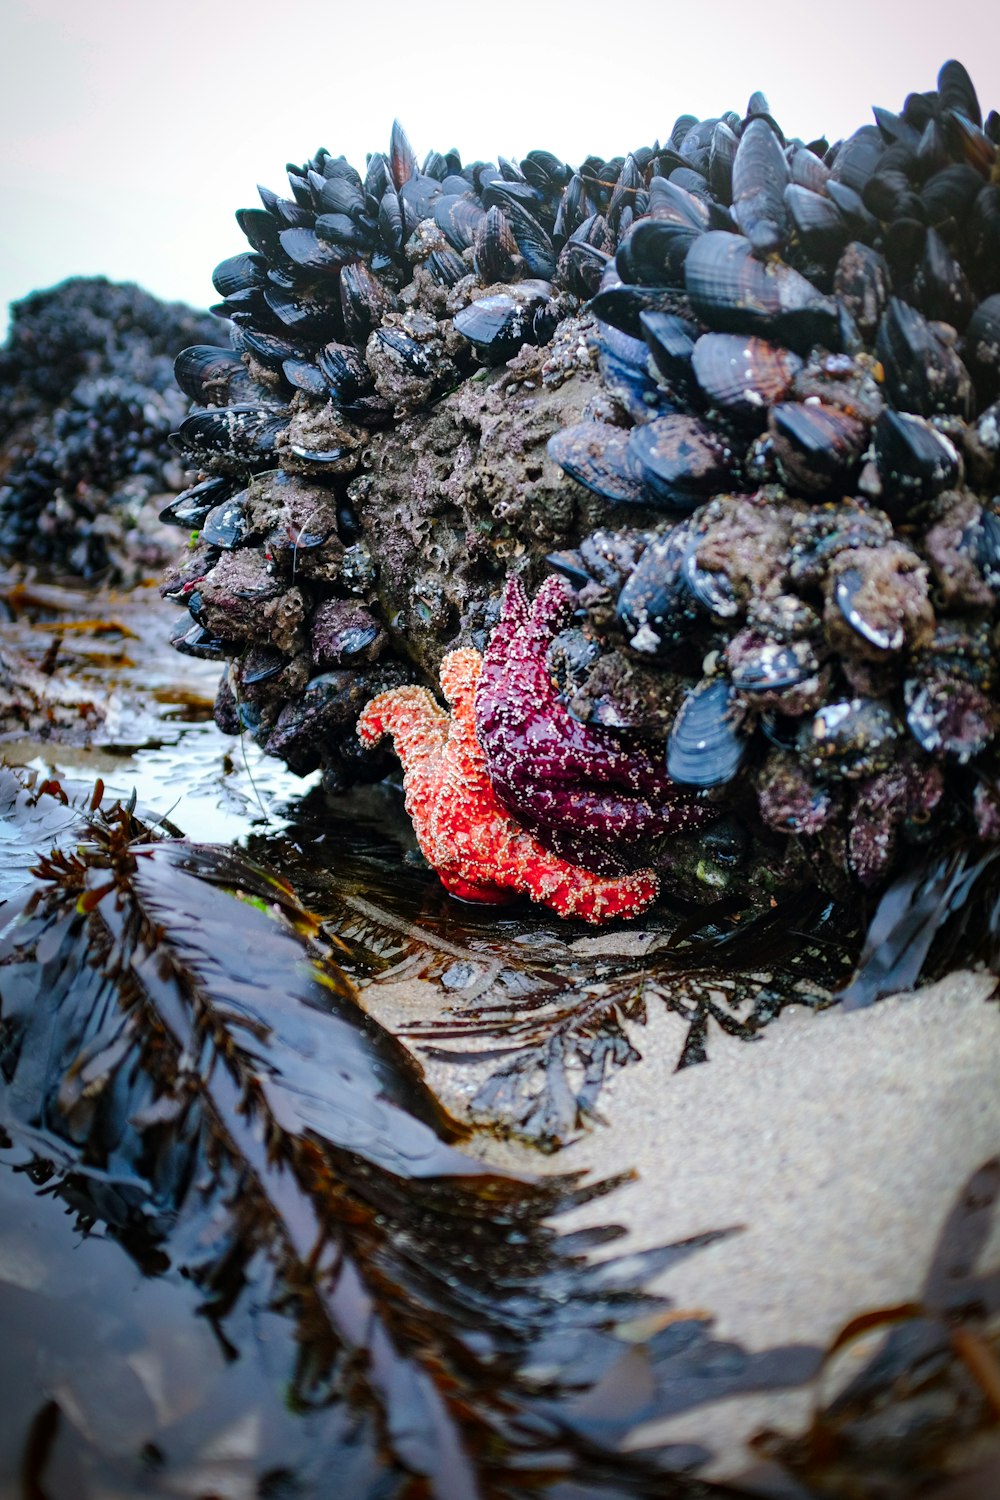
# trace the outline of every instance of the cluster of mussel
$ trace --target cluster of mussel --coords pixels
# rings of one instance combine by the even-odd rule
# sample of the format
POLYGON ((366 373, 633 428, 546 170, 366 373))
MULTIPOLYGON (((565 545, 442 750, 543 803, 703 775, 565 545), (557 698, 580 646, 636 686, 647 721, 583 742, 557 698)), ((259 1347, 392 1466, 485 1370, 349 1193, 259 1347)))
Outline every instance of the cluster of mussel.
POLYGON ((167 439, 185 413, 186 404, 172 377, 175 353, 193 336, 224 338, 211 319, 180 304, 163 304, 134 285, 116 285, 101 278, 74 278, 52 289, 32 295, 13 306, 11 332, 0 354, 0 554, 89 578, 99 575, 125 581, 163 565, 165 555, 145 523, 142 507, 149 498, 180 489, 185 472, 167 439))
MULTIPOLYGON (((359 749, 354 724, 368 697, 413 678, 415 655, 375 602, 380 540, 363 529, 348 490, 352 475, 376 473, 396 422, 418 418, 486 365, 498 370, 525 345, 542 346, 594 290, 620 236, 646 207, 643 173, 635 159, 590 159, 575 173, 548 152, 532 152, 521 162, 462 164, 457 152, 431 153, 420 167, 398 123, 388 153, 371 156, 364 178, 343 159, 323 151, 288 172, 291 198, 260 188, 263 207, 236 213, 252 249, 221 262, 212 278, 223 299, 212 311, 231 320, 233 348, 189 347, 175 361, 178 383, 197 405, 177 432, 177 447, 201 467, 202 477, 163 512, 163 518, 197 534, 197 543, 164 588, 192 617, 174 641, 182 652, 233 662, 217 699, 217 718, 228 729, 244 728, 300 773, 321 765, 331 787, 380 774, 386 761, 359 749)), ((515 545, 507 536, 472 588, 495 603, 504 582, 500 555, 515 545)), ((433 600, 420 606, 449 641, 460 627, 454 609, 433 600)), ((430 574, 450 568, 449 550, 431 539, 425 549, 430 574)), ((459 520, 460 529, 491 531, 492 515, 459 520)), ((556 529, 548 540, 574 540, 556 529)), ((434 517, 416 523, 433 530, 434 517)))
MULTIPOLYGON (((378 430, 432 408, 474 371, 582 329, 602 381, 575 422, 551 437, 550 457, 606 509, 606 524, 544 558, 574 585, 577 620, 552 643, 548 664, 571 714, 613 734, 665 738, 669 776, 776 834, 795 835, 822 878, 877 884, 901 846, 957 823, 985 838, 1000 836, 1000 777, 993 762, 996 593, 1000 562, 1000 119, 983 119, 966 70, 946 62, 934 91, 914 95, 841 143, 787 141, 758 93, 743 116, 678 120, 666 144, 572 170, 543 151, 495 166, 431 154, 420 168, 400 128, 362 175, 325 151, 289 171, 290 199, 261 189, 263 207, 237 214, 252 250, 222 263, 213 277, 235 331, 233 351, 194 347, 177 360, 178 382, 199 407, 181 425, 178 441, 204 474, 164 515, 199 536, 165 588, 193 617, 175 641, 181 650, 231 661, 216 707, 225 728, 245 727, 300 771, 323 764, 335 784, 378 770, 353 744, 353 723, 367 698, 415 674, 376 598, 379 561, 350 501, 349 476, 362 471, 379 490, 378 430)), ((482 572, 483 596, 498 598, 503 569, 482 572)), ((529 551, 521 565, 536 579, 544 560, 529 551)))
MULTIPOLYGON (((550 561, 576 584, 589 615, 582 641, 620 642, 663 672, 663 694, 688 688, 669 726, 665 762, 674 781, 737 800, 750 795, 768 828, 799 836, 821 866, 872 887, 887 874, 903 845, 960 830, 992 840, 998 833, 996 622, 1000 564, 1000 116, 983 121, 972 83, 959 63, 949 62, 934 93, 909 96, 899 114, 876 108, 875 121, 830 151, 787 142, 758 97, 744 120, 707 121, 674 132, 675 169, 650 185, 649 215, 631 227, 590 306, 612 351, 605 373, 632 426, 582 422, 556 435, 549 448, 568 474, 619 507, 654 507, 669 519, 626 530, 602 530, 550 561)), ((588 693, 589 657, 581 642, 570 687, 576 712, 629 723, 608 699, 606 669, 599 694, 588 693)))

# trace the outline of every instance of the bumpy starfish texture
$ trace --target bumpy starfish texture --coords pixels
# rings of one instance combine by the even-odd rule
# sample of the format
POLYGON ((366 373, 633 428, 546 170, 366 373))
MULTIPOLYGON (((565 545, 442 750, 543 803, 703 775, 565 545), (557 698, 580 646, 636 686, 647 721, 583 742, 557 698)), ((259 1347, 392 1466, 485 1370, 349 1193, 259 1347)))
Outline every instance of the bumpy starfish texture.
POLYGON ((515 821, 494 795, 475 728, 475 700, 483 658, 470 647, 446 655, 440 670, 441 687, 453 713, 450 719, 427 690, 411 685, 380 694, 365 707, 357 727, 363 744, 373 746, 385 735, 391 735, 404 769, 405 803, 422 851, 448 891, 466 900, 500 904, 522 892, 565 917, 578 917, 595 924, 639 914, 657 897, 658 878, 649 870, 618 878, 603 878, 554 854, 515 821))
POLYGON ((671 781, 662 762, 644 742, 574 720, 563 704, 545 658, 550 643, 572 618, 575 596, 566 581, 554 575, 546 580, 531 606, 519 578, 508 580, 499 621, 488 645, 476 699, 476 726, 491 784, 502 803, 546 845, 558 853, 600 869, 623 868, 615 851, 642 843, 663 833, 693 832, 719 816, 717 811, 671 781))

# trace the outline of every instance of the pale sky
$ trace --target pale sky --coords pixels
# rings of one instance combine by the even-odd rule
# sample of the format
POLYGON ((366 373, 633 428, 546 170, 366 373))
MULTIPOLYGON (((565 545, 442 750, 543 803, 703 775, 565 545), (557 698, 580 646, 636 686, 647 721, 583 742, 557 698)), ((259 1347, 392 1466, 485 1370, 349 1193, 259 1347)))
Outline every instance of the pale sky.
POLYGON ((993 0, 918 0, 908 5, 842 0, 814 6, 782 0, 581 0, 574 5, 522 0, 349 0, 203 0, 0 0, 0 320, 10 300, 74 274, 102 274, 203 306, 216 299, 209 276, 217 261, 247 247, 232 217, 238 206, 257 206, 256 182, 286 192, 285 162, 301 162, 321 145, 363 167, 366 151, 386 148, 393 115, 399 115, 418 153, 457 146, 465 160, 520 156, 542 146, 575 164, 591 151, 611 155, 667 137, 676 115, 742 111, 752 90, 762 88, 787 135, 838 137, 869 121, 872 103, 898 110, 907 91, 933 88, 940 62, 957 55, 972 73, 984 111, 1000 105, 1000 6, 993 0))

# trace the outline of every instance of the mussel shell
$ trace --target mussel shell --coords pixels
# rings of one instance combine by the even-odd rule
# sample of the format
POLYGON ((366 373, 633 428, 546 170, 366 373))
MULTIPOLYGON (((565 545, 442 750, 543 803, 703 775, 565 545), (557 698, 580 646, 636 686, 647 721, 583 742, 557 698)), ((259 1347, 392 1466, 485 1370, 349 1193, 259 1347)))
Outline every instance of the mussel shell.
POLYGON ((203 627, 197 622, 189 623, 176 635, 171 638, 171 646, 180 653, 201 659, 216 661, 224 660, 236 654, 238 646, 219 637, 212 631, 203 627))
POLYGON ((271 285, 264 289, 264 296, 269 307, 282 324, 297 338, 309 342, 324 342, 335 337, 340 327, 339 306, 316 297, 293 292, 271 285))
POLYGON ((839 211, 852 236, 862 241, 871 241, 877 237, 879 230, 878 222, 865 206, 861 195, 852 188, 837 180, 831 175, 826 184, 826 193, 839 211))
POLYGON ((520 167, 525 179, 531 186, 548 197, 560 192, 567 183, 571 175, 571 169, 551 152, 536 149, 529 152, 526 158, 521 160, 520 167))
POLYGON ((241 688, 259 686, 278 677, 289 663, 289 658, 275 648, 266 646, 256 645, 250 648, 240 662, 239 669, 239 677, 241 688))
POLYGON ((817 193, 823 193, 830 174, 830 169, 823 160, 809 147, 799 146, 793 148, 789 163, 790 183, 817 193))
POLYGON ((976 274, 980 294, 991 294, 1000 291, 1000 183, 991 183, 981 188, 974 201, 966 224, 966 236, 976 274))
POLYGON ((698 388, 692 367, 692 356, 699 333, 695 324, 675 314, 663 312, 643 312, 639 318, 642 334, 657 369, 672 394, 688 397, 696 396, 698 388))
POLYGON ((692 352, 693 373, 709 404, 744 425, 759 430, 766 426, 768 407, 784 400, 803 365, 801 359, 790 351, 753 336, 711 333, 699 338, 692 352))
POLYGON ((280 329, 280 324, 269 309, 264 294, 264 287, 248 287, 231 294, 223 302, 211 305, 209 309, 218 318, 228 318, 238 325, 280 329))
POLYGON ((356 262, 344 267, 340 277, 340 299, 346 337, 362 347, 373 330, 387 313, 396 310, 397 304, 394 294, 372 271, 364 262, 356 262))
POLYGON ((638 466, 650 491, 651 502, 683 510, 692 510, 709 494, 729 487, 731 455, 718 435, 696 417, 680 414, 669 414, 630 431, 628 442, 629 456, 638 466))
POLYGON ((935 495, 953 486, 959 475, 960 463, 958 454, 951 440, 920 417, 886 408, 880 415, 874 427, 874 440, 876 464, 882 483, 884 502, 891 515, 904 510, 911 504, 932 499, 935 495))
POLYGON ((649 186, 649 212, 652 220, 665 222, 700 233, 713 227, 711 211, 702 200, 686 190, 682 185, 664 176, 653 176, 649 186))
POLYGON ((320 239, 312 228, 290 228, 280 232, 280 248, 288 259, 309 272, 335 276, 352 258, 355 253, 320 239))
POLYGON ((963 159, 987 177, 991 177, 998 155, 997 147, 982 130, 956 112, 948 112, 943 116, 941 124, 947 148, 953 158, 963 159))
POLYGON ((606 392, 618 402, 632 421, 638 424, 646 423, 655 416, 671 409, 659 384, 649 372, 646 344, 608 324, 599 322, 590 342, 597 349, 599 373, 606 392))
POLYGON ((683 573, 684 560, 690 539, 687 526, 682 524, 664 536, 654 538, 644 549, 621 589, 617 603, 617 614, 632 650, 654 658, 668 655, 687 639, 700 614, 683 573))
POLYGON ((351 258, 372 249, 377 239, 377 226, 367 221, 358 222, 346 214, 338 212, 323 213, 315 219, 314 229, 318 239, 340 251, 352 252, 351 258))
POLYGON ((532 215, 548 217, 548 211, 544 195, 525 181, 512 178, 495 178, 483 188, 482 200, 487 210, 492 207, 498 207, 506 213, 516 210, 523 210, 532 215))
POLYGON ((749 740, 740 730, 743 713, 731 683, 723 677, 710 677, 703 680, 687 695, 675 719, 667 743, 667 772, 679 784, 708 788, 726 784, 736 775, 746 756, 749 740))
POLYGON ((416 155, 404 129, 398 119, 394 119, 391 129, 388 167, 393 184, 398 189, 418 171, 416 155))
POLYGON ((950 759, 964 765, 983 752, 995 736, 998 727, 996 707, 989 694, 969 679, 940 670, 934 670, 907 680, 904 686, 904 696, 907 707, 906 722, 910 732, 927 754, 950 759))
POLYGON ((785 190, 785 202, 797 239, 805 253, 825 265, 834 264, 850 238, 851 231, 837 207, 828 196, 791 182, 785 190))
POLYGON ((897 620, 888 623, 883 619, 873 619, 861 609, 860 600, 865 596, 865 578, 859 568, 845 567, 838 572, 834 585, 834 601, 844 620, 860 637, 878 650, 888 653, 901 651, 906 642, 906 634, 902 623, 897 620))
POLYGON ((245 511, 245 492, 226 499, 209 512, 201 526, 201 541, 226 551, 236 549, 243 544, 250 532, 250 522, 245 511))
POLYGON ((972 315, 967 326, 964 344, 964 358, 975 383, 978 402, 981 408, 989 405, 1000 396, 1000 294, 994 294, 983 301, 972 315))
POLYGON ((248 465, 259 465, 274 456, 277 436, 288 426, 289 414, 287 408, 264 408, 246 405, 235 405, 230 407, 193 412, 181 423, 178 435, 182 444, 193 452, 226 457, 248 465))
POLYGON ((174 372, 178 385, 191 400, 203 405, 224 405, 231 401, 248 401, 261 394, 260 389, 249 374, 238 354, 233 351, 211 346, 195 345, 182 350, 175 359, 174 372))
POLYGON ((505 211, 497 204, 489 208, 474 234, 475 266, 477 273, 484 282, 489 283, 512 280, 517 268, 518 245, 505 211))
POLYGON ((739 611, 740 603, 727 574, 721 570, 712 570, 702 567, 698 561, 698 549, 703 538, 697 529, 685 550, 681 568, 682 577, 692 596, 707 612, 721 619, 733 618, 739 611))
POLYGON ((426 268, 437 284, 449 288, 454 287, 468 272, 468 267, 455 251, 447 249, 434 250, 427 259, 426 268))
POLYGON ((564 245, 557 263, 557 278, 574 295, 584 300, 590 300, 598 291, 608 264, 608 256, 603 250, 573 235, 564 245))
POLYGON ((732 203, 733 181, 733 165, 740 142, 736 133, 725 121, 720 119, 713 130, 710 148, 708 174, 709 185, 716 200, 721 203, 728 204, 732 203))
POLYGON ((897 409, 922 416, 955 415, 967 418, 972 414, 973 388, 969 374, 955 350, 946 343, 919 311, 896 297, 891 297, 881 322, 876 341, 876 351, 885 371, 885 385, 893 404, 897 409))
POLYGON ((788 231, 788 213, 785 201, 785 190, 789 180, 788 167, 781 144, 765 118, 757 117, 750 121, 741 136, 732 169, 732 211, 739 229, 761 256, 780 251, 785 243, 788 231))
POLYGON ((260 330, 247 328, 239 330, 238 337, 234 337, 234 341, 240 349, 249 354, 260 364, 276 373, 282 373, 285 360, 306 360, 310 357, 307 348, 279 335, 260 330))
POLYGON ((974 306, 974 300, 966 274, 937 231, 931 227, 926 233, 923 256, 913 279, 913 295, 921 310, 928 319, 947 322, 960 331, 966 326, 974 306))
POLYGON ((460 252, 474 245, 476 233, 485 218, 485 211, 477 199, 467 194, 457 195, 444 195, 438 198, 434 205, 433 218, 453 249, 460 252))
POLYGON ((842 183, 860 193, 868 179, 877 168, 885 148, 885 143, 877 126, 867 125, 857 130, 851 137, 844 141, 838 150, 832 166, 831 175, 833 180, 842 183))
POLYGON ((311 361, 292 358, 282 361, 282 371, 287 382, 296 389, 301 390, 314 397, 325 397, 327 393, 326 381, 317 366, 311 361))
POLYGON ((647 217, 636 222, 619 245, 616 255, 616 266, 624 281, 647 286, 666 286, 679 288, 684 285, 684 264, 691 244, 704 230, 702 226, 696 229, 685 223, 679 224, 670 219, 647 217))
POLYGON ((674 313, 680 311, 678 290, 668 286, 642 286, 619 283, 611 286, 606 285, 590 300, 590 309, 596 317, 634 338, 643 338, 642 314, 659 312, 674 313))
POLYGON ((317 353, 316 363, 325 381, 330 394, 335 402, 352 401, 374 390, 374 379, 364 358, 354 346, 331 341, 317 353))
POLYGON ((818 673, 821 665, 812 644, 806 640, 798 640, 784 643, 758 635, 759 644, 749 646, 743 640, 738 651, 726 652, 732 686, 741 693, 779 693, 789 688, 800 686, 818 673))
POLYGON ((980 173, 966 163, 950 163, 925 181, 921 190, 921 198, 927 223, 931 226, 943 225, 950 220, 959 223, 964 223, 982 186, 983 179, 980 173))
POLYGON ((442 195, 443 190, 440 182, 436 177, 419 171, 406 181, 399 190, 400 201, 403 207, 407 228, 410 234, 422 220, 432 217, 434 205, 442 195))
POLYGON ((924 212, 922 203, 905 172, 886 168, 884 164, 866 183, 862 192, 862 200, 866 208, 881 221, 886 223, 899 219, 909 219, 919 222, 923 222, 924 212))
POLYGON ((995 499, 992 504, 983 507, 978 526, 975 530, 974 537, 977 563, 986 584, 994 593, 1000 595, 1000 514, 998 514, 998 503, 995 499))
POLYGON ((555 275, 556 255, 551 239, 545 229, 527 209, 517 203, 506 208, 507 219, 526 269, 530 276, 549 281, 555 275))
POLYGON ((397 190, 391 185, 386 188, 378 205, 377 218, 378 233, 382 247, 391 258, 401 255, 403 245, 408 237, 408 233, 403 207, 397 190))
POLYGON ((775 454, 788 483, 807 494, 822 494, 834 489, 846 490, 867 445, 868 431, 865 424, 842 410, 819 402, 799 403, 780 403, 770 410, 768 422, 775 454))
POLYGON ((468 339, 490 364, 503 363, 514 355, 525 343, 534 343, 533 320, 538 308, 545 299, 540 293, 533 297, 522 294, 526 283, 520 283, 520 295, 501 293, 478 299, 454 315, 453 322, 454 329, 468 339))
POLYGON ((626 215, 634 218, 642 207, 646 196, 642 176, 634 157, 629 153, 624 159, 616 180, 607 209, 607 221, 613 232, 624 232, 626 215))
POLYGON ((227 258, 218 264, 212 274, 212 283, 220 296, 225 297, 247 288, 263 286, 267 279, 267 262, 264 256, 253 252, 244 252, 227 258))
POLYGON ((817 342, 832 350, 839 347, 839 323, 837 302, 823 294, 793 268, 776 259, 765 263, 755 258, 750 243, 742 237, 714 230, 693 241, 685 266, 685 283, 694 311, 715 331, 761 335, 805 354, 817 342))
POLYGON ((187 530, 198 530, 209 513, 226 499, 233 489, 233 481, 226 477, 212 476, 188 488, 174 498, 158 515, 162 522, 179 526, 187 530))
POLYGON ((642 473, 630 456, 628 446, 628 432, 606 423, 584 422, 560 430, 550 438, 547 447, 548 454, 570 477, 591 491, 616 504, 649 504, 642 473))
POLYGON ((815 770, 824 771, 832 777, 851 779, 866 777, 888 768, 894 760, 902 726, 889 704, 877 699, 855 698, 826 704, 801 726, 797 736, 796 749, 799 759, 815 770))
POLYGON ((354 221, 359 221, 365 216, 366 210, 365 194, 359 181, 345 175, 324 177, 320 190, 317 204, 321 217, 337 215, 345 216, 354 221))
POLYGON ((846 246, 834 273, 834 295, 847 309, 866 339, 873 340, 892 292, 892 284, 885 258, 858 239, 846 246))
POLYGON ((944 63, 938 73, 937 84, 941 109, 947 111, 956 111, 977 127, 982 126, 982 116, 974 85, 965 67, 958 60, 950 59, 944 63))
MULTIPOLYGON (((239 209, 235 216, 240 227, 253 249, 266 259, 269 264, 281 263, 287 258, 280 241, 281 223, 264 209, 239 209)), ((297 231, 307 233, 310 231, 297 231)))
POLYGON ((258 192, 265 209, 282 227, 313 227, 315 216, 311 205, 307 207, 294 200, 285 199, 259 183, 258 192))

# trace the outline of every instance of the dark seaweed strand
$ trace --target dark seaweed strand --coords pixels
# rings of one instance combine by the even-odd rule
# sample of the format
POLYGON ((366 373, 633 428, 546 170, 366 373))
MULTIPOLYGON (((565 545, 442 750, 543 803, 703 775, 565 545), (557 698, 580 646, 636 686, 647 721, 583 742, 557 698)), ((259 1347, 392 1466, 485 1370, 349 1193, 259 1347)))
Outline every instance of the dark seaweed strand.
MULTIPOLYGON (((487 1377, 485 1394, 473 1398, 471 1380, 486 1375, 461 1334, 440 1320, 474 1313, 477 1335, 494 1328, 508 1384, 521 1338, 530 1347, 532 1327, 552 1338, 554 1310, 573 1302, 573 1325, 590 1303, 596 1329, 632 1315, 642 1304, 629 1282, 576 1261, 560 1262, 556 1242, 542 1226, 542 1216, 575 1197, 570 1183, 540 1188, 488 1176, 476 1179, 409 1181, 402 1199, 394 1179, 351 1152, 289 1132, 273 1112, 267 1063, 267 1028, 233 998, 223 1003, 190 962, 172 929, 174 909, 196 930, 196 914, 171 902, 195 895, 185 866, 213 867, 213 851, 135 842, 146 834, 126 810, 116 810, 92 826, 93 842, 70 854, 55 852, 38 866, 50 889, 36 891, 28 924, 2 958, 8 979, 7 1072, 27 1062, 25 1033, 18 1034, 18 970, 36 940, 58 948, 65 966, 52 991, 56 1014, 33 1017, 47 1056, 65 1058, 71 1079, 76 1048, 50 1045, 60 1006, 79 1044, 97 1023, 102 1032, 105 1079, 123 1080, 128 1058, 142 1061, 129 1089, 97 1090, 94 1048, 87 1093, 52 1075, 44 1081, 48 1095, 89 1120, 93 1146, 111 1139, 122 1161, 136 1151, 125 1125, 136 1105, 176 1096, 186 1137, 216 1184, 203 1209, 220 1194, 235 1207, 228 1246, 196 1272, 223 1318, 259 1247, 301 1309, 303 1333, 317 1317, 356 1353, 351 1390, 384 1412, 386 1438, 404 1463, 428 1473, 435 1493, 448 1494, 503 1493, 504 1460, 495 1471, 480 1444, 546 1449, 555 1432, 534 1418, 530 1440, 522 1424, 522 1401, 516 1383, 502 1395, 487 1377), (451 1222, 476 1222, 494 1261, 487 1279, 502 1300, 494 1310, 469 1288, 456 1293, 433 1275, 414 1278, 400 1212, 415 1246, 446 1233, 446 1242, 468 1245, 468 1235, 451 1222), (420 1409, 425 1430, 438 1432, 433 1452, 408 1446, 393 1433, 412 1430, 411 1410, 420 1409), (519 1267, 509 1288, 516 1301, 508 1304, 502 1244, 508 1230, 515 1234, 519 1267), (545 1290, 549 1275, 571 1277, 574 1299, 545 1290), (350 1328, 364 1309, 366 1357, 350 1328), (197 1059, 198 1067, 178 1076, 177 1056, 197 1059), (420 1306, 437 1309, 431 1341, 420 1306), (372 1208, 397 1222, 376 1231, 372 1208), (538 1236, 536 1250, 526 1256, 525 1234, 538 1236), (537 1300, 523 1275, 540 1278, 537 1300), (89 969, 96 982, 81 987, 78 977, 89 969), (254 1125, 255 1117, 267 1124, 263 1142, 254 1125)), ((287 890, 226 854, 214 864, 214 878, 227 884, 243 878, 302 921, 287 890)), ((658 1478, 640 1461, 620 1474, 630 1493, 696 1495, 710 1492, 693 1481, 658 1478)), ((184 1198, 192 1180, 169 1144, 172 1124, 159 1136, 160 1184, 184 1198)), ((582 1438, 570 1467, 598 1474, 607 1466, 582 1438)), ((472 1163, 435 1146, 444 1171, 467 1174, 472 1163)), ((615 1350, 603 1334, 594 1333, 595 1376, 615 1350)), ((649 1276, 664 1259, 655 1254, 639 1274, 649 1276)), ((266 973, 270 960, 257 932, 258 955, 266 973)), ((425 1247, 413 1259, 434 1266, 425 1247)), ((149 1139, 139 1148, 148 1164, 149 1139)))

